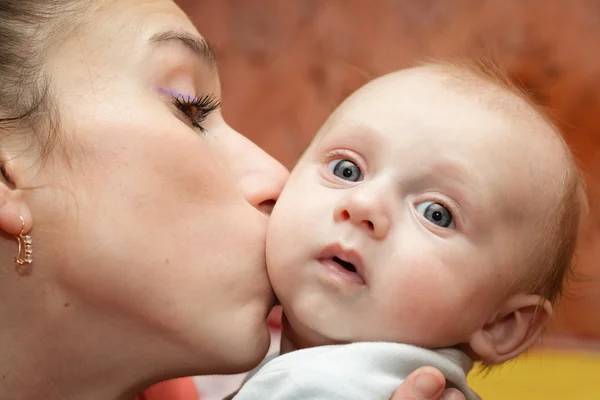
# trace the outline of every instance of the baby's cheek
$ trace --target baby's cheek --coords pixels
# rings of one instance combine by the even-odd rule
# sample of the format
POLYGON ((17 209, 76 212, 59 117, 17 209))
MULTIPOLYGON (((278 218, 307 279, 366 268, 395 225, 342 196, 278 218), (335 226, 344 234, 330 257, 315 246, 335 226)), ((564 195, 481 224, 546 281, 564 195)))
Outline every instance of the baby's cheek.
POLYGON ((280 297, 280 301, 286 300, 285 297, 290 296, 294 291, 294 287, 293 283, 297 278, 297 274, 301 273, 301 262, 304 258, 302 252, 305 247, 296 245, 296 243, 304 243, 303 238, 303 230, 298 228, 297 217, 297 213, 290 212, 295 208, 284 198, 281 203, 277 204, 270 218, 267 230, 266 249, 266 259, 268 275, 272 286, 276 294, 280 297))
POLYGON ((379 301, 382 320, 388 330, 396 335, 395 340, 417 345, 430 346, 443 342, 450 326, 455 324, 462 312, 462 299, 453 291, 451 281, 442 274, 428 273, 426 268, 421 270, 417 267, 411 273, 406 271, 394 281, 390 279, 390 284, 384 292, 388 294, 388 302, 384 297, 384 293, 380 292, 381 296, 379 301))

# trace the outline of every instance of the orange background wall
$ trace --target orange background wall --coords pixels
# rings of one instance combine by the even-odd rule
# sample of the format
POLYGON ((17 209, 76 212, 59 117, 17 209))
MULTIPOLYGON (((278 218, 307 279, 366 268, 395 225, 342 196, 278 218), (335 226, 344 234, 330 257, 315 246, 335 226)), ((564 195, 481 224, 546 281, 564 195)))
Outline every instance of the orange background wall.
POLYGON ((410 64, 419 58, 452 56, 475 52, 490 54, 531 91, 539 102, 549 107, 580 162, 586 176, 591 199, 592 213, 579 260, 579 271, 586 281, 572 284, 555 322, 554 332, 600 338, 600 224, 596 204, 600 196, 600 0, 506 0, 502 1, 456 0, 180 0, 179 4, 187 11, 202 34, 216 47, 221 73, 225 117, 231 124, 285 164, 291 167, 326 117, 345 96, 369 79, 410 64))

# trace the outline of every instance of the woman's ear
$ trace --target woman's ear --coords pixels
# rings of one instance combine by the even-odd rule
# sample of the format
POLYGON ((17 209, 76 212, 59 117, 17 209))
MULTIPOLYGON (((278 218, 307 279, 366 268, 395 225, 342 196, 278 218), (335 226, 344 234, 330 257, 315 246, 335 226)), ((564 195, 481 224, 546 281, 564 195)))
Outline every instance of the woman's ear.
POLYGON ((29 208, 23 197, 21 190, 15 188, 10 177, 10 170, 5 162, 0 165, 0 230, 10 235, 18 235, 22 232, 26 233, 30 231, 32 226, 32 216, 29 208))
POLYGON ((552 307, 549 301, 537 295, 520 295, 513 296, 507 300, 498 312, 478 331, 473 334, 469 343, 471 350, 478 355, 481 361, 489 365, 498 364, 513 358, 527 350, 538 338, 552 314, 552 307))

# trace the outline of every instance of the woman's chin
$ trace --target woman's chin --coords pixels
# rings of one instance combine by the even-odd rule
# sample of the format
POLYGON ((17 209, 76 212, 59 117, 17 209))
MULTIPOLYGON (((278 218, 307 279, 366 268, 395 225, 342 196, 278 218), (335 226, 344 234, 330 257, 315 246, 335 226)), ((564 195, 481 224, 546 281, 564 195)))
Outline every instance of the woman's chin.
POLYGON ((260 329, 256 329, 253 336, 243 344, 236 351, 231 354, 231 367, 225 373, 239 373, 246 372, 256 367, 266 356, 269 349, 271 340, 268 326, 265 319, 264 325, 260 329))
POLYGON ((269 349, 271 342, 271 338, 267 318, 272 308, 272 303, 269 303, 267 308, 260 310, 255 310, 254 315, 245 314, 247 318, 245 323, 238 323, 236 330, 232 325, 232 333, 237 336, 230 338, 236 343, 227 350, 231 360, 232 370, 228 373, 234 373, 245 372, 257 366, 265 357, 269 349))

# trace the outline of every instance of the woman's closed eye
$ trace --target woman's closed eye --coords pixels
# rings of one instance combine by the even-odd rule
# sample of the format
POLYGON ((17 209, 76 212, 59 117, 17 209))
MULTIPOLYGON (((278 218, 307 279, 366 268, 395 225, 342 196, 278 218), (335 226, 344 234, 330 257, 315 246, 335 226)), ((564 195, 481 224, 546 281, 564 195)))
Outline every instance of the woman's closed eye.
POLYGON ((192 128, 204 133, 207 131, 202 125, 202 124, 211 113, 219 108, 221 104, 216 97, 216 96, 212 94, 200 96, 193 96, 179 93, 164 89, 160 89, 161 92, 172 97, 173 103, 175 106, 189 122, 192 128))
POLYGON ((427 220, 433 224, 443 228, 455 229, 455 224, 453 216, 450 210, 446 207, 440 203, 431 201, 425 201, 415 205, 415 210, 427 220))

